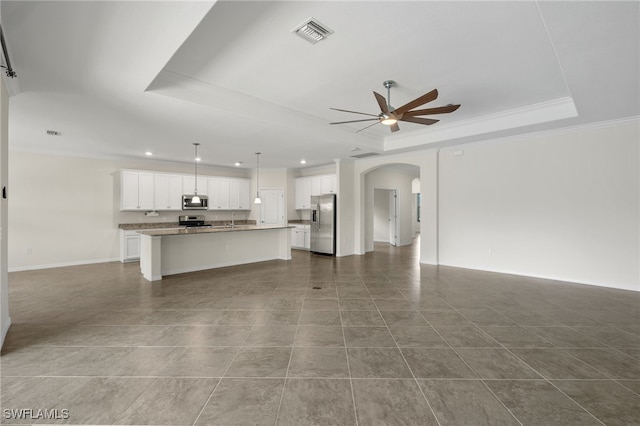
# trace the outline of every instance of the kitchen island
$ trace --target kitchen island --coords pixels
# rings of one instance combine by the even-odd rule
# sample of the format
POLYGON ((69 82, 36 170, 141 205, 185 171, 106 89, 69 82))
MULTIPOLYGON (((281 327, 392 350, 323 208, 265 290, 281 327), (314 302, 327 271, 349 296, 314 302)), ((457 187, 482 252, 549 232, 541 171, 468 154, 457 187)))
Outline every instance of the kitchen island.
POLYGON ((144 278, 150 281, 160 281, 163 276, 277 259, 291 260, 290 226, 237 225, 237 226, 183 228, 138 231, 141 236, 140 268, 144 278))

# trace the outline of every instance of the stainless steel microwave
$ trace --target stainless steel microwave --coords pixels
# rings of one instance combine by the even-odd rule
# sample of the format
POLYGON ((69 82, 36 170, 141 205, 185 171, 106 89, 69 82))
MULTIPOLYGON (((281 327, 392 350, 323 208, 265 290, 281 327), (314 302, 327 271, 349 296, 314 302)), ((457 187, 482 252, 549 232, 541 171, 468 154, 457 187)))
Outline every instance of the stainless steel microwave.
POLYGON ((199 203, 194 203, 192 200, 195 195, 182 195, 182 210, 208 210, 208 197, 205 195, 199 195, 200 201, 199 203))

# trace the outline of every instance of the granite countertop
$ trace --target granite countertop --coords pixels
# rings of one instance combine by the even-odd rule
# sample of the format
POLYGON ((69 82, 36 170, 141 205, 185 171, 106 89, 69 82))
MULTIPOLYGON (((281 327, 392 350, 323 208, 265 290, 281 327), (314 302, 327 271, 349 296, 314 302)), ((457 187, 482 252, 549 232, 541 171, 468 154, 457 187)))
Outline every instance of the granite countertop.
MULTIPOLYGON (((154 222, 150 223, 131 223, 119 224, 119 229, 128 230, 143 230, 166 229, 184 229, 185 227, 176 222, 154 222)), ((205 224, 215 226, 231 226, 231 221, 206 221, 205 224)), ((255 220, 235 220, 235 226, 255 225, 256 224, 255 220)))
POLYGON ((232 227, 231 225, 220 225, 222 226, 202 227, 176 227, 172 229, 155 229, 157 230, 150 229, 142 230, 138 232, 143 235, 154 236, 163 236, 184 235, 203 234, 225 232, 250 231, 254 231, 276 229, 284 229, 293 227, 288 225, 282 226, 276 225, 272 226, 266 225, 236 225, 232 227))

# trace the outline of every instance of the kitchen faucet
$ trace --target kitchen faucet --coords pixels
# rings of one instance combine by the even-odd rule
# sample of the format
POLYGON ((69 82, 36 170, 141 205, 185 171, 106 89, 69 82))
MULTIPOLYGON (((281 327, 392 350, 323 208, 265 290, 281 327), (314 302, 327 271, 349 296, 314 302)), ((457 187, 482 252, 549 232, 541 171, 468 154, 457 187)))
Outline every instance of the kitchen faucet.
POLYGON ((235 212, 232 212, 232 216, 231 225, 232 229, 234 226, 235 216, 235 212))

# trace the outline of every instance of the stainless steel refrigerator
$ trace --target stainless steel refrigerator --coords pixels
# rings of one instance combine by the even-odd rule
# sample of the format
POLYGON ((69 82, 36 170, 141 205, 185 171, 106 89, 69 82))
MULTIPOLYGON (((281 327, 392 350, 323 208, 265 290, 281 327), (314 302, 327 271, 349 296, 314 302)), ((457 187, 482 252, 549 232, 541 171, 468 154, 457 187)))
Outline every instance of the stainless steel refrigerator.
POLYGON ((335 255, 336 251, 336 194, 324 194, 326 195, 314 196, 311 197, 311 215, 310 238, 310 249, 312 252, 335 255))

